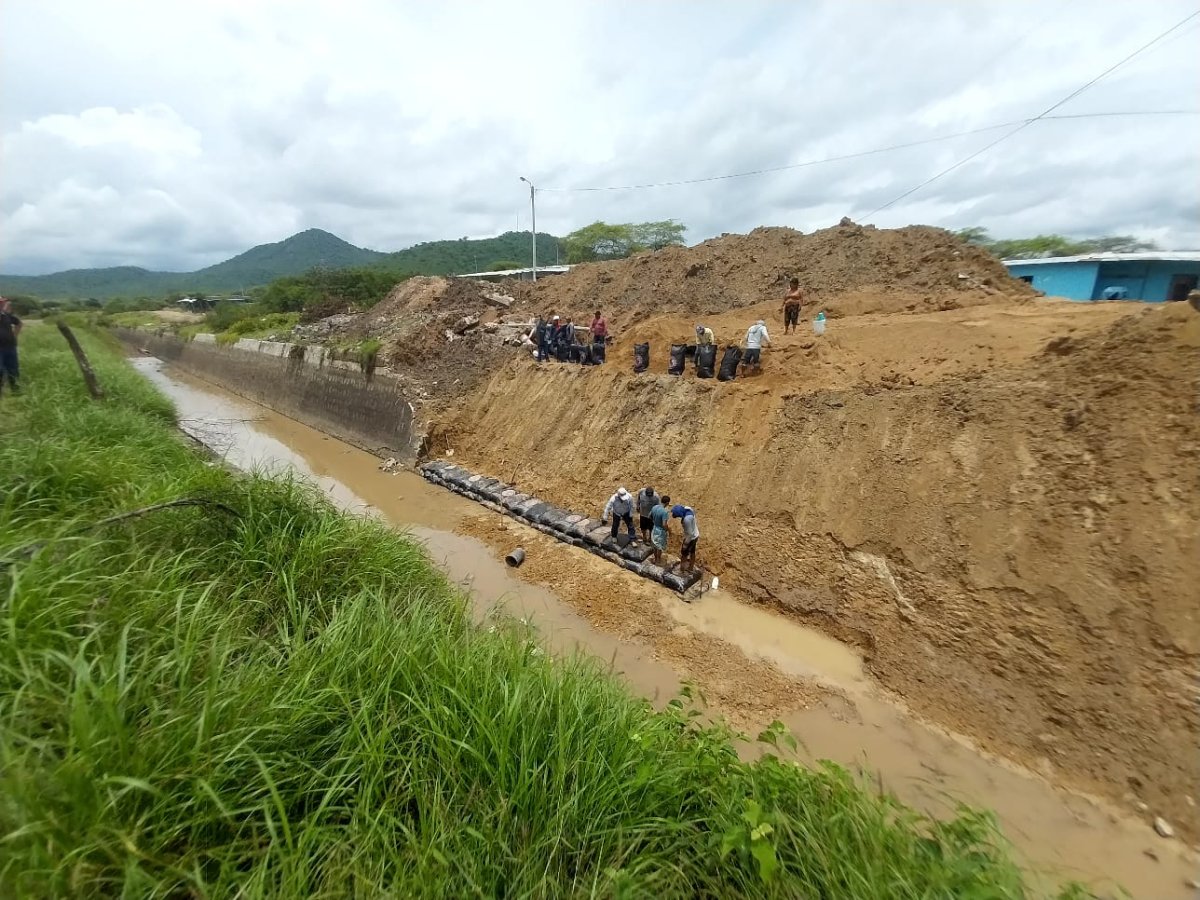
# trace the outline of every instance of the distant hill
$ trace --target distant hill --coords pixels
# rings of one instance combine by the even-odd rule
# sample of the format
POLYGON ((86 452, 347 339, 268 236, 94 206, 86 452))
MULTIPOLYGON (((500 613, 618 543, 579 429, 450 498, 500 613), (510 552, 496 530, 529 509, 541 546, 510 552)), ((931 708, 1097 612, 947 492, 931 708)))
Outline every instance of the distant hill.
MULTIPOLYGON (((420 274, 436 275, 457 274, 491 270, 494 263, 502 261, 516 262, 520 268, 531 265, 531 241, 529 232, 507 232, 495 238, 447 240, 422 243, 388 255, 380 264, 399 270, 420 274)), ((538 233, 538 265, 553 265, 558 259, 558 238, 548 233, 538 233)))
MULTIPOLYGON (((298 275, 317 266, 328 268, 373 267, 419 274, 439 275, 487 270, 497 261, 512 261, 528 266, 530 258, 530 234, 511 231, 495 238, 426 242, 391 254, 360 248, 320 229, 308 229, 279 242, 260 245, 223 262, 189 273, 163 272, 128 266, 72 270, 37 276, 0 275, 0 293, 33 295, 45 299, 140 297, 155 297, 174 292, 216 294, 241 292, 283 276, 298 275)), ((558 241, 553 235, 538 233, 539 264, 547 265, 555 263, 558 241)))

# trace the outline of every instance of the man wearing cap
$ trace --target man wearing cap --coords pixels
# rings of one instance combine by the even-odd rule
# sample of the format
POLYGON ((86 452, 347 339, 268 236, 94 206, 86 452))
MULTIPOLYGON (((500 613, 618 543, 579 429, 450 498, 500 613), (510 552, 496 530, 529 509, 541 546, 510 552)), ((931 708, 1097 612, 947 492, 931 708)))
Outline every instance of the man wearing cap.
POLYGON ((659 504, 660 498, 651 486, 646 486, 637 494, 637 505, 639 516, 639 528, 644 542, 649 543, 651 538, 651 532, 653 525, 651 518, 651 513, 654 507, 659 504))
POLYGON ((602 520, 607 521, 611 513, 612 518, 611 527, 611 537, 615 539, 618 535, 620 523, 625 522, 631 542, 636 542, 637 538, 634 528, 632 516, 634 505, 634 497, 622 486, 609 499, 604 509, 602 520))
POLYGON ((671 516, 682 520, 683 542, 680 558, 680 567, 682 572, 689 573, 695 568, 696 548, 700 534, 694 510, 692 508, 677 504, 672 507, 671 516))
POLYGON ((17 339, 22 327, 21 319, 11 311, 9 299, 0 296, 0 393, 2 393, 4 382, 7 378, 11 390, 15 395, 19 390, 19 369, 17 339))
POLYGON ((705 346, 715 344, 715 337, 712 329, 702 324, 696 324, 695 329, 698 346, 705 346))
POLYGON ((771 344, 764 320, 760 319, 748 329, 746 336, 746 350, 743 359, 743 370, 745 374, 757 373, 761 372, 761 353, 763 343, 771 344))

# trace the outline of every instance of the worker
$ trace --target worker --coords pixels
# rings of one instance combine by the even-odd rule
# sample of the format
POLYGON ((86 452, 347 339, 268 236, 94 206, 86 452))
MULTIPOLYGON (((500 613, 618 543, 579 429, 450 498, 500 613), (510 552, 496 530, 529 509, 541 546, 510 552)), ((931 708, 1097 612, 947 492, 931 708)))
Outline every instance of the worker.
POLYGON ((638 492, 637 499, 637 505, 639 516, 639 528, 644 542, 649 543, 652 529, 651 512, 654 507, 659 504, 660 498, 651 486, 647 486, 638 492))
POLYGON ((771 344, 764 320, 760 319, 748 329, 746 336, 746 351, 743 358, 743 370, 745 374, 756 374, 761 372, 761 355, 763 343, 771 344))
POLYGON ((696 549, 700 533, 695 513, 692 508, 681 505, 673 505, 671 512, 672 517, 682 519, 683 543, 681 551, 680 566, 682 572, 689 573, 695 568, 696 549))
POLYGON ((602 315, 601 310, 597 309, 589 329, 591 348, 591 363, 600 364, 605 361, 607 339, 608 341, 608 327, 606 319, 602 315))
POLYGON ((785 326, 784 333, 786 335, 790 326, 793 334, 798 326, 803 296, 798 277, 790 280, 790 289, 785 296, 783 303, 783 309, 785 326))
POLYGON ((553 350, 559 326, 560 318, 556 315, 552 315, 549 322, 544 322, 539 335, 539 362, 546 361, 550 356, 553 350))
POLYGON ((556 342, 556 353, 557 357, 560 362, 566 362, 571 361, 572 348, 575 342, 575 329, 572 321, 569 317, 565 324, 561 325, 558 330, 556 342))
POLYGON ((19 374, 18 337, 22 329, 22 320, 11 309, 10 300, 0 296, 0 393, 2 393, 5 380, 7 379, 11 392, 15 394, 19 392, 19 374))
POLYGON ((632 512, 634 505, 634 497, 622 486, 609 498, 602 515, 602 521, 607 522, 610 515, 612 516, 611 529, 611 538, 616 539, 619 532, 619 526, 623 521, 626 525, 631 542, 637 541, 632 518, 632 512))
POLYGON ((664 494, 653 508, 650 516, 652 524, 651 543, 653 550, 654 565, 662 566, 662 557, 667 547, 669 535, 668 526, 670 515, 670 506, 671 500, 670 496, 664 494))
POLYGON ((715 342, 715 337, 712 329, 702 324, 696 324, 695 329, 697 340, 697 345, 702 346, 713 345, 715 342))

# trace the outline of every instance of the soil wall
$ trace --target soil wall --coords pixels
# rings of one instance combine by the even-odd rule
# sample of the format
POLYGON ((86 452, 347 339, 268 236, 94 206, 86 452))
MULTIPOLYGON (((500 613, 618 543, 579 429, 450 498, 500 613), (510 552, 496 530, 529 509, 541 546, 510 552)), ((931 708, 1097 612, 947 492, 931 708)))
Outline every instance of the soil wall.
POLYGON ((916 317, 845 320, 843 333, 814 348, 811 334, 784 338, 766 355, 767 375, 728 383, 651 373, 633 376, 626 360, 630 333, 603 368, 512 361, 477 392, 432 443, 436 453, 452 447, 464 465, 594 516, 615 487, 651 485, 698 509, 701 562, 740 595, 776 607, 864 648, 875 675, 919 711, 1070 782, 1131 802, 1136 797, 1195 835, 1200 782, 1195 749, 1200 737, 1194 678, 1200 663, 1200 478, 1200 318, 1185 307, 1131 313, 1129 306, 1071 310, 1047 305, 1045 310, 970 310, 916 317))
POLYGON ((172 336, 124 329, 113 329, 119 338, 131 348, 142 349, 180 369, 379 455, 411 459, 417 454, 420 438, 414 426, 414 411, 397 382, 380 374, 369 378, 361 372, 326 365, 322 367, 304 359, 203 342, 186 342, 172 336))

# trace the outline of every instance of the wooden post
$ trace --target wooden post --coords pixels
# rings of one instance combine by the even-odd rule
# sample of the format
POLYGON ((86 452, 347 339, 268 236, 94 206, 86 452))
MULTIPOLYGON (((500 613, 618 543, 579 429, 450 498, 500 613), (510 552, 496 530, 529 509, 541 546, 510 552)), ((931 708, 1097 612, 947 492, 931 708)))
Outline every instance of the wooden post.
POLYGON ((69 327, 65 323, 58 321, 57 326, 69 345, 79 366, 88 389, 93 399, 101 399, 104 394, 85 354, 77 339, 69 327))

